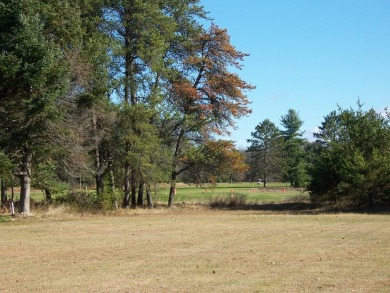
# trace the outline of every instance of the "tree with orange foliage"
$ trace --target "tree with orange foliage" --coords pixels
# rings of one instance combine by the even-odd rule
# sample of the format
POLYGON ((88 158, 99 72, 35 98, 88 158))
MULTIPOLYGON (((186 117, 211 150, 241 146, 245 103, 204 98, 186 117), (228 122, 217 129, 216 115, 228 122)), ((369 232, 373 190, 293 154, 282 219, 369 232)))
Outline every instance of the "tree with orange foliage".
POLYGON ((249 169, 245 162, 244 156, 237 150, 233 141, 225 140, 210 140, 205 142, 202 146, 197 148, 198 151, 191 153, 195 155, 186 158, 188 164, 192 164, 192 167, 186 175, 184 181, 189 181, 189 183, 194 183, 198 185, 201 185, 206 183, 215 186, 220 178, 231 178, 233 174, 242 173, 249 169))
POLYGON ((169 81, 168 89, 167 106, 172 109, 171 118, 175 122, 171 124, 171 141, 174 151, 172 166, 171 182, 168 206, 173 205, 174 193, 177 176, 193 166, 186 161, 186 146, 190 140, 201 146, 214 135, 229 134, 228 127, 234 127, 234 120, 250 114, 249 101, 245 93, 255 87, 241 79, 237 73, 229 71, 233 69, 241 69, 243 59, 249 55, 239 51, 230 43, 230 38, 226 30, 212 24, 209 30, 200 32, 186 42, 183 47, 182 59, 177 59, 173 66, 174 70, 169 81))

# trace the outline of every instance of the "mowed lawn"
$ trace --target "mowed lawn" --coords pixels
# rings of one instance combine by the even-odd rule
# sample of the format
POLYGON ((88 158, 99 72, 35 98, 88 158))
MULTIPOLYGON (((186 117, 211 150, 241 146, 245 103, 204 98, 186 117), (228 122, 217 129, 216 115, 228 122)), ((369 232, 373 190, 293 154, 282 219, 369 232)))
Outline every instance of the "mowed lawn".
MULTIPOLYGON (((207 203, 214 199, 212 198, 219 197, 244 196, 247 202, 251 202, 262 203, 282 201, 294 197, 302 195, 309 195, 300 188, 295 188, 287 187, 285 183, 269 183, 267 188, 264 188, 262 184, 243 182, 245 183, 220 183, 213 187, 205 185, 201 187, 191 184, 178 183, 177 186, 174 202, 179 203, 207 203)), ((164 204, 168 202, 169 184, 160 184, 152 189, 152 197, 154 202, 164 204)), ((44 193, 40 190, 31 190, 31 198, 36 202, 40 202, 44 200, 44 193)), ((19 189, 15 189, 15 200, 19 200, 19 189)), ((89 187, 88 192, 93 193, 93 189, 89 187)), ((52 196, 56 199, 56 194, 52 196)))
POLYGON ((0 222, 0 292, 390 292, 390 215, 338 214, 310 215, 273 214, 256 211, 219 211, 193 206, 185 208, 122 211, 121 215, 88 215, 52 213, 19 220, 0 222))
MULTIPOLYGON (((299 189, 287 187, 285 183, 269 183, 267 188, 262 187, 264 186, 256 183, 251 183, 245 182, 243 183, 220 183, 213 187, 204 186, 200 187, 181 183, 177 184, 175 199, 176 202, 208 202, 214 198, 217 197, 244 196, 248 202, 272 202, 284 200, 293 197, 298 196, 303 194, 303 189, 299 189)), ((162 202, 166 202, 168 198, 168 194, 169 190, 168 186, 161 185, 157 192, 156 201, 162 202)))

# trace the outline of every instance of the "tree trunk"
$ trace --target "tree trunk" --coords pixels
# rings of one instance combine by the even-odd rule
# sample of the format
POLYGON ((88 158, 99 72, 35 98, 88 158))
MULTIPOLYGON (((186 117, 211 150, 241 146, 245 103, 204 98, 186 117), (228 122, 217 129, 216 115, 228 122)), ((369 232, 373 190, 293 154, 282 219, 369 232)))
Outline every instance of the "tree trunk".
POLYGON ((48 204, 49 203, 52 201, 51 191, 47 189, 43 190, 45 191, 45 200, 48 204))
POLYGON ((170 189, 168 203, 168 207, 171 207, 173 204, 175 192, 176 185, 177 173, 178 172, 174 171, 172 173, 170 189))
POLYGON ((136 176, 134 168, 133 169, 131 173, 131 207, 134 208, 137 206, 137 195, 136 180, 136 176))
POLYGON ((25 153, 23 157, 22 164, 21 172, 17 175, 20 179, 20 187, 21 185, 20 194, 20 198, 18 212, 27 215, 31 214, 30 213, 30 194, 31 172, 31 168, 32 154, 27 150, 25 150, 25 153))
POLYGON ((143 180, 141 180, 139 186, 138 192, 137 205, 139 206, 143 206, 144 204, 144 185, 145 185, 143 180))
POLYGON ((5 182, 3 179, 0 179, 1 181, 1 203, 4 205, 6 205, 7 199, 7 190, 5 182))
MULTIPOLYGON (((130 104, 131 98, 131 81, 130 83, 131 75, 131 67, 132 57, 129 51, 130 50, 126 50, 125 57, 125 63, 124 65, 125 69, 124 92, 124 101, 126 106, 130 104)), ((125 208, 129 207, 130 203, 130 199, 131 189, 130 179, 131 173, 130 164, 127 158, 126 158, 125 167, 125 193, 124 197, 123 206, 125 208)), ((127 25, 125 25, 125 48, 129 48, 131 40, 131 32, 127 25)), ((130 21, 130 12, 127 6, 125 10, 125 16, 124 14, 125 21, 130 21)), ((130 149, 130 143, 126 141, 125 154, 127 156, 130 149)))
POLYGON ((12 179, 11 192, 11 202, 14 202, 14 179, 12 179))
POLYGON ((152 199, 150 186, 148 183, 146 186, 146 192, 147 200, 148 208, 152 209, 153 207, 153 201, 152 199))
POLYGON ((104 185, 103 178, 104 177, 103 170, 103 165, 102 158, 100 152, 99 139, 98 141, 97 134, 97 119, 94 110, 92 112, 92 126, 95 143, 94 141, 94 157, 95 171, 95 175, 96 193, 98 196, 103 194, 104 189, 104 185))
POLYGON ((367 202, 369 210, 371 210, 372 209, 374 205, 374 202, 373 197, 374 199, 373 193, 369 191, 368 194, 368 199, 367 197, 368 201, 367 202))
POLYGON ((103 178, 104 178, 103 174, 97 174, 95 175, 96 187, 96 193, 98 196, 103 194, 104 190, 104 183, 103 178))
POLYGON ((171 180, 169 196, 168 201, 168 207, 171 207, 173 204, 175 192, 177 175, 181 172, 178 173, 176 170, 179 161, 179 157, 181 150, 181 144, 185 133, 184 129, 181 129, 181 130, 177 139, 176 144, 172 167, 171 180))
POLYGON ((11 193, 11 205, 10 203, 11 216, 14 216, 15 215, 14 206, 14 182, 12 177, 11 193))
POLYGON ((115 192, 115 180, 113 166, 113 160, 111 152, 111 150, 108 150, 108 159, 107 157, 108 164, 109 182, 110 191, 113 193, 115 192))
POLYGON ((125 165, 125 179, 124 177, 125 183, 124 181, 125 188, 123 204, 124 209, 125 208, 129 207, 130 203, 130 165, 127 159, 126 158, 125 165))

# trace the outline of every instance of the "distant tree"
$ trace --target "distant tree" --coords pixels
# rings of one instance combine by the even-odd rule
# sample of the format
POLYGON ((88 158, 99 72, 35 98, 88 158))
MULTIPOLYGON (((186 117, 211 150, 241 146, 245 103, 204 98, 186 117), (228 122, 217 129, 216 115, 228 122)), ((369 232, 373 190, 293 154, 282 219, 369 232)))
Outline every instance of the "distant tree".
POLYGON ((306 172, 306 168, 304 147, 307 142, 301 138, 303 134, 300 129, 304 122, 300 118, 298 112, 292 109, 289 109, 287 114, 281 117, 281 123, 284 129, 281 132, 282 136, 284 139, 284 176, 285 180, 289 181, 291 186, 298 187, 306 186, 308 178, 306 172))
POLYGON ((308 188, 312 198, 320 201, 345 202, 370 207, 374 204, 390 202, 390 124, 389 114, 384 116, 372 110, 363 111, 362 104, 358 101, 358 109, 341 109, 331 112, 323 121, 319 131, 315 135, 317 139, 317 154, 310 165, 309 172, 311 177, 308 188))
POLYGON ((207 184, 216 185, 219 178, 227 177, 230 178, 235 173, 241 173, 247 170, 248 167, 245 163, 244 157, 242 155, 235 147, 234 143, 232 141, 224 140, 208 140, 202 144, 194 147, 192 150, 186 153, 187 157, 183 157, 183 161, 185 161, 185 165, 190 167, 185 177, 189 183, 194 183, 198 185, 207 184))
POLYGON ((271 176, 278 177, 281 171, 283 143, 283 139, 280 131, 275 124, 268 119, 266 119, 256 126, 255 131, 251 133, 252 139, 246 140, 251 144, 246 151, 250 153, 252 158, 250 167, 252 170, 252 174, 257 174, 256 178, 261 178, 265 188, 268 180, 271 176))

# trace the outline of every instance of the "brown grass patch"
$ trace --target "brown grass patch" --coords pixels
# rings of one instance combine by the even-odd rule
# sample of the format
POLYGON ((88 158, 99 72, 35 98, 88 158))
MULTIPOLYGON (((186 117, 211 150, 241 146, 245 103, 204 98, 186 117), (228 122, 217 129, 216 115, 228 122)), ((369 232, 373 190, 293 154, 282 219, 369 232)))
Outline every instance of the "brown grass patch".
POLYGON ((388 292, 390 285, 390 216, 349 214, 319 215, 267 214, 257 211, 212 211, 199 207, 189 208, 121 211, 121 215, 106 215, 75 214, 66 217, 54 211, 49 215, 41 215, 22 220, 0 223, 0 231, 2 247, 0 251, 0 292, 354 292, 388 292))

